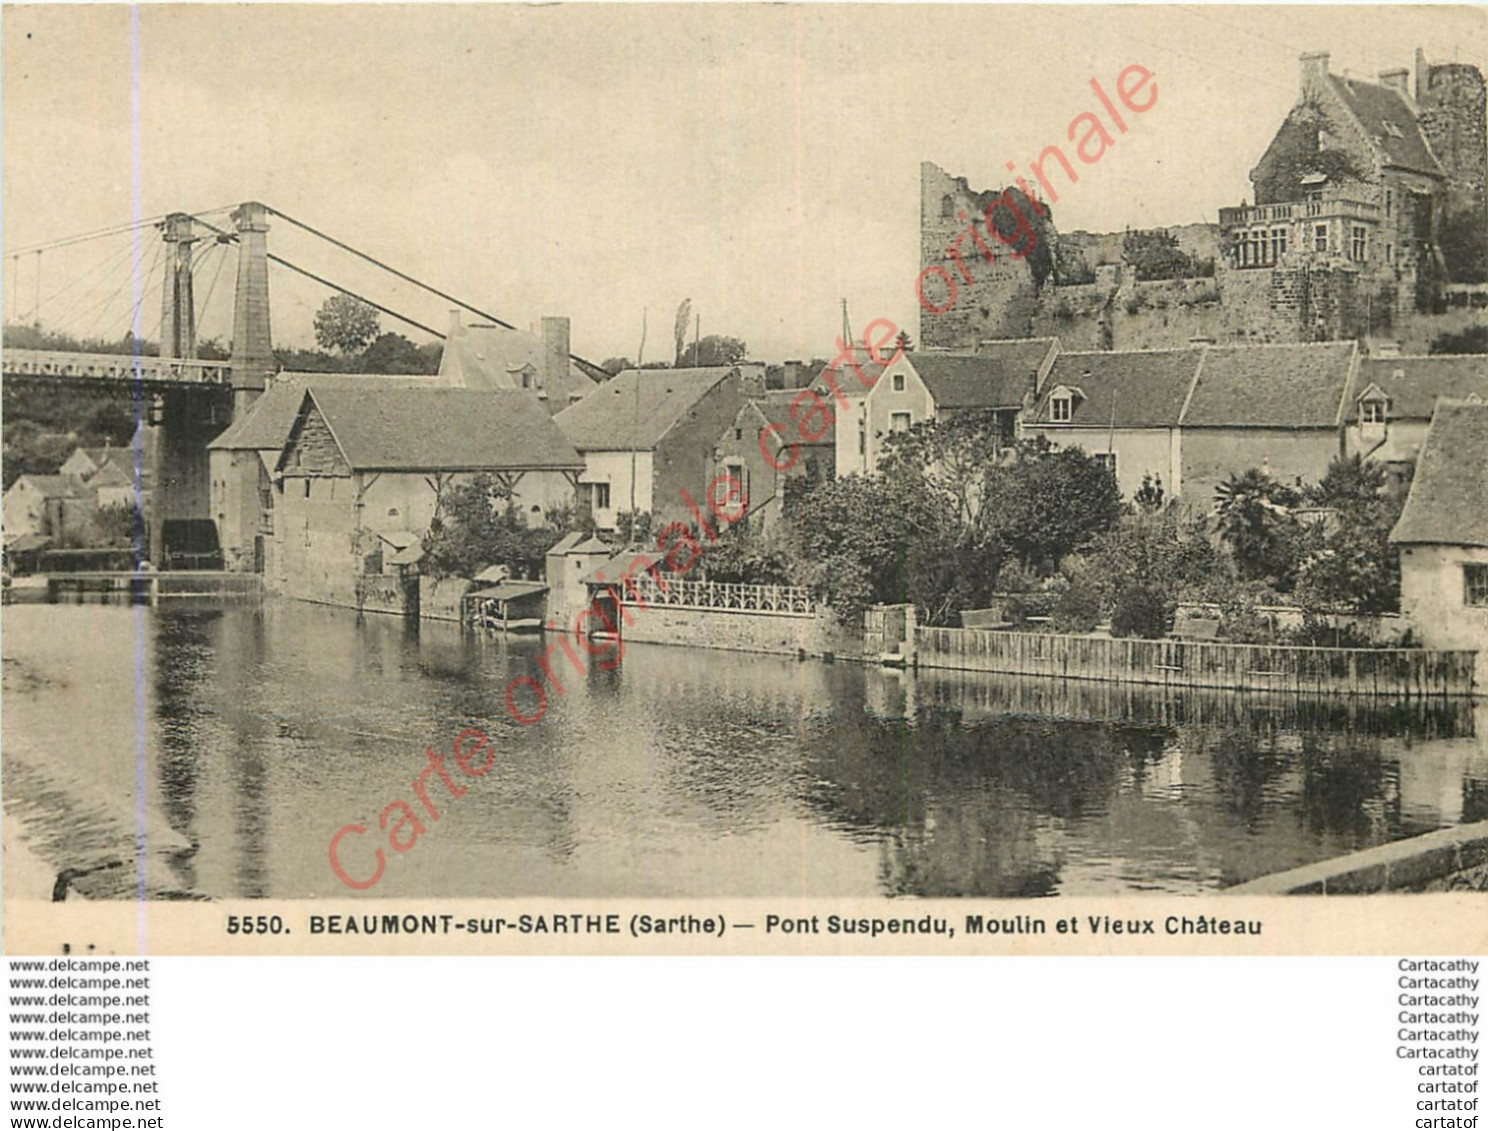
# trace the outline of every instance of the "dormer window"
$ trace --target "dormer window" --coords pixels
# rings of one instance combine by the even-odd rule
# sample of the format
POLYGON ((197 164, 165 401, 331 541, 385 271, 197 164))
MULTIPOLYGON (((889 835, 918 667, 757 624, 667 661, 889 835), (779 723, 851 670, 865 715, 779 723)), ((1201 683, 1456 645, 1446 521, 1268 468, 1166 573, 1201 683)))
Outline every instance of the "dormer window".
POLYGON ((1361 408, 1361 422, 1366 425, 1384 425, 1387 420, 1387 402, 1380 400, 1369 400, 1363 402, 1361 408))
POLYGON ((1068 423, 1072 418, 1073 397, 1067 393, 1062 393, 1050 398, 1050 420, 1055 423, 1068 423))

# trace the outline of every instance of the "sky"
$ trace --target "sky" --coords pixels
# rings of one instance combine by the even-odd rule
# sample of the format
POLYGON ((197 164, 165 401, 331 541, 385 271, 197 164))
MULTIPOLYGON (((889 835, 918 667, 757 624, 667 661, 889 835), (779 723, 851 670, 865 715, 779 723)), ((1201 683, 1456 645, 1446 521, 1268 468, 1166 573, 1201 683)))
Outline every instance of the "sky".
MULTIPOLYGON (((80 333, 159 325, 158 275, 148 275, 156 244, 125 235, 17 257, 10 250, 178 210, 197 212, 256 198, 520 327, 553 313, 571 317, 574 352, 593 360, 638 355, 645 319, 647 359, 670 358, 675 310, 688 297, 704 333, 740 336, 763 361, 829 355, 846 298, 855 330, 882 316, 916 334, 920 161, 931 160, 979 188, 1000 187, 1050 143, 1063 143, 1075 115, 1099 108, 1090 80, 1111 92, 1122 69, 1136 63, 1154 73, 1158 101, 1062 194, 1053 216, 1061 232, 1213 222, 1218 208, 1250 199, 1249 173, 1297 95, 1300 52, 1330 51, 1332 71, 1363 78, 1413 62, 1415 50, 1488 68, 1488 17, 1482 7, 823 5, 145 5, 139 7, 13 6, 3 9, 3 213, 5 312, 80 333)), ((440 330, 450 303, 407 287, 275 219, 269 250, 440 330)), ((271 294, 276 345, 311 345, 313 312, 329 291, 272 267, 271 294)), ((229 336, 233 255, 205 244, 197 286, 204 336, 229 336)), ((423 342, 429 336, 383 317, 383 325, 423 342)))

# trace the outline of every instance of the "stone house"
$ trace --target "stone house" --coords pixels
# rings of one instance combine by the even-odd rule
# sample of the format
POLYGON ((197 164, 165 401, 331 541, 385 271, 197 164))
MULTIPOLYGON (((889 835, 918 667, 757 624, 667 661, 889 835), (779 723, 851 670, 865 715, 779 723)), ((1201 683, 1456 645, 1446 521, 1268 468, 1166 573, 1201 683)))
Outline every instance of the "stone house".
POLYGON ((1359 359, 1354 342, 1206 348, 1180 421, 1181 496, 1202 509, 1212 505, 1215 487, 1231 475, 1254 467, 1292 485, 1321 480, 1331 462, 1343 454, 1343 427, 1359 359))
POLYGON ((489 324, 463 325, 459 310, 451 310, 438 377, 448 387, 478 390, 529 390, 553 415, 585 397, 608 375, 573 359, 570 350, 570 320, 565 317, 543 317, 541 335, 489 324))
POLYGON ((1061 447, 1078 447, 1102 461, 1114 474, 1123 497, 1131 499, 1148 476, 1172 498, 1184 492, 1181 434, 1182 413, 1204 357, 1203 348, 1171 350, 1061 353, 1055 360, 1038 400, 1022 425, 1025 436, 1040 436, 1061 447))
POLYGON ((6 539, 25 535, 46 536, 56 539, 87 537, 98 509, 96 497, 80 477, 69 475, 46 475, 26 474, 17 478, 3 495, 3 520, 6 539))
MULTIPOLYGON (((836 416, 812 411, 814 405, 823 403, 828 395, 800 389, 767 391, 762 397, 749 399, 717 441, 710 483, 725 475, 740 485, 747 504, 747 516, 763 530, 771 526, 780 518, 787 480, 803 478, 812 484, 834 477, 836 464, 836 416)), ((719 489, 717 503, 734 511, 719 489)))
POLYGON ((1488 355, 1436 355, 1424 357, 1374 357, 1361 359, 1354 392, 1347 412, 1345 452, 1383 463, 1399 476, 1419 457, 1438 398, 1488 403, 1488 355))
POLYGON ((1477 649, 1479 687, 1488 677, 1488 544, 1488 406, 1456 401, 1440 401, 1437 406, 1421 452, 1407 502, 1389 541, 1400 549, 1402 611, 1425 646, 1444 649, 1477 649))
POLYGON ((583 462, 536 399, 518 390, 486 392, 452 389, 329 387, 313 381, 306 390, 276 465, 273 569, 266 580, 268 589, 301 599, 385 611, 411 611, 417 579, 397 550, 420 543, 440 506, 444 491, 483 472, 495 476, 518 509, 536 524, 548 508, 571 502, 583 462))
POLYGON ((598 528, 614 530, 618 515, 632 511, 651 513, 655 530, 672 521, 695 522, 688 498, 703 512, 719 437, 730 427, 748 398, 765 396, 763 363, 741 363, 735 366, 671 369, 625 370, 553 418, 586 465, 580 478, 580 499, 588 504, 598 528))
POLYGON ((369 391, 443 387, 440 379, 428 376, 398 377, 392 376, 282 372, 208 447, 211 518, 215 523, 226 570, 272 572, 275 500, 274 469, 311 383, 323 389, 365 389, 369 391))
POLYGON ((1056 338, 982 341, 974 354, 931 351, 902 353, 885 368, 865 398, 863 420, 864 463, 869 472, 877 468, 887 437, 930 419, 943 419, 965 411, 991 411, 997 414, 1006 442, 1011 443, 1017 438, 1019 417, 1031 406, 1058 356, 1059 346, 1056 338))
POLYGON ((1215 488, 1231 475, 1255 467, 1289 483, 1316 482, 1343 450, 1343 421, 1359 358, 1353 342, 1235 347, 1193 346, 1188 349, 1060 353, 1023 428, 1025 434, 1043 436, 1056 444, 1079 446, 1112 467, 1123 495, 1129 498, 1150 474, 1170 498, 1180 497, 1202 510, 1212 505, 1215 488))

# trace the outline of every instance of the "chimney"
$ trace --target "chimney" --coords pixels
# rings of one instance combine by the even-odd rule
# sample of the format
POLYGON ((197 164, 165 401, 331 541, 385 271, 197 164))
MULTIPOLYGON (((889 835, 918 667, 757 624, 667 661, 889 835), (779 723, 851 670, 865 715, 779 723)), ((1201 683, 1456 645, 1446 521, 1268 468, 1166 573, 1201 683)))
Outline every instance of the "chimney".
POLYGON ((783 361, 783 369, 782 388, 790 390, 802 388, 803 365, 802 361, 798 359, 783 361))
POLYGON ((1410 73, 1408 68, 1400 67, 1378 72, 1378 78, 1381 85, 1398 92, 1405 100, 1409 104, 1413 105, 1413 100, 1410 82, 1410 73))
POLYGON ((559 316, 545 316, 541 319, 543 346, 543 386, 547 392, 547 405, 550 412, 557 413, 568 406, 572 382, 570 380, 570 318, 559 316))
POLYGON ((1330 53, 1326 52, 1313 52, 1300 55, 1301 71, 1301 86, 1304 93, 1325 83, 1329 72, 1330 53))

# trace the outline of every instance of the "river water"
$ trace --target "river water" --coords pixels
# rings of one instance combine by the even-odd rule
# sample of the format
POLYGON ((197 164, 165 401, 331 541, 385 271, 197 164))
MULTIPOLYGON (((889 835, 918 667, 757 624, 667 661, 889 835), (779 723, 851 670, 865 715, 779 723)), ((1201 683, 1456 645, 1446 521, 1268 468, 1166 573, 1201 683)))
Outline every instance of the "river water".
POLYGON ((352 878, 370 877, 379 846, 387 867, 367 896, 1030 896, 1135 892, 1196 893, 1453 823, 1488 818, 1488 760, 1481 706, 1385 712, 1361 703, 1298 704, 1214 693, 1186 694, 962 673, 900 673, 857 665, 632 644, 614 671, 555 669, 564 687, 539 723, 521 727, 506 715, 504 691, 514 675, 539 676, 536 640, 512 641, 289 602, 255 607, 10 606, 3 618, 6 828, 52 869, 76 869, 83 894, 124 897, 137 893, 134 841, 143 832, 149 895, 295 898, 356 895, 333 876, 327 848, 338 828, 363 825, 342 843, 341 859, 352 878), (495 750, 491 772, 471 781, 450 765, 460 797, 428 775, 432 821, 411 788, 431 746, 444 752, 468 725, 485 729, 495 750), (415 808, 425 828, 406 852, 389 849, 378 815, 398 799, 415 808))

